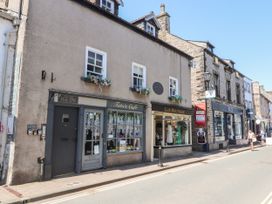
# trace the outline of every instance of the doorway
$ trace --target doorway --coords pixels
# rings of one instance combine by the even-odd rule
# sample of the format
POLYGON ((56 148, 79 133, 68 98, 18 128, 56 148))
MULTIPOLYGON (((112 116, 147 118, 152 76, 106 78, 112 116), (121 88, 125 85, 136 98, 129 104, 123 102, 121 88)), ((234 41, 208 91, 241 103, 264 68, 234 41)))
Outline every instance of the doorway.
POLYGON ((82 166, 82 171, 97 169, 102 167, 103 145, 103 112, 104 111, 87 109, 84 113, 84 122, 83 141, 83 145, 82 166))
POLYGON ((75 165, 76 151, 77 139, 78 117, 78 109, 70 107, 55 107, 54 116, 53 144, 52 171, 53 176, 62 175, 75 172, 75 165))

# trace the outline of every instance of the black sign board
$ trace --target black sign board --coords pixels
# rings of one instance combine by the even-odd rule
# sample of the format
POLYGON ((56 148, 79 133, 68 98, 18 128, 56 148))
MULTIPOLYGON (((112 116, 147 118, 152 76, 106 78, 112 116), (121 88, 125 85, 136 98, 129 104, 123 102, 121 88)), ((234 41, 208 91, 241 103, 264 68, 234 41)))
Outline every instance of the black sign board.
POLYGON ((156 103, 152 102, 152 110, 157 111, 170 113, 181 114, 189 115, 193 115, 194 111, 192 108, 188 108, 177 106, 175 106, 167 104, 156 103))
POLYGON ((243 109, 239 108, 229 105, 222 104, 217 102, 212 102, 212 106, 213 110, 216 110, 229 113, 240 114, 242 115, 243 113, 243 109))

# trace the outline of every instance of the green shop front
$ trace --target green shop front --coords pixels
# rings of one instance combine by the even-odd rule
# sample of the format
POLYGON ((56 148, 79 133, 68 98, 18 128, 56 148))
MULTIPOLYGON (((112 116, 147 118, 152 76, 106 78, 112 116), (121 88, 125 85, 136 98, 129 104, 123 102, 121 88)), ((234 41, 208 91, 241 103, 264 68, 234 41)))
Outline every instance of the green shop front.
POLYGON ((164 158, 169 158, 187 155, 192 152, 192 121, 193 109, 175 105, 164 104, 152 102, 153 130, 154 158, 158 158, 160 153, 159 150, 160 148, 162 151, 161 156, 164 158))

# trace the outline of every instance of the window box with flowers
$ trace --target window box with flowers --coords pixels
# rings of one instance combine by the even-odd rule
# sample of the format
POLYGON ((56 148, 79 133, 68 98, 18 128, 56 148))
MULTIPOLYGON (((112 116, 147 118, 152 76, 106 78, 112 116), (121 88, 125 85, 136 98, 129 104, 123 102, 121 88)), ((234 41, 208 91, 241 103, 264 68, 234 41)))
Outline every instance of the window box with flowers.
POLYGON ((181 103, 182 101, 182 96, 178 95, 173 95, 175 96, 169 96, 168 99, 173 102, 177 103, 181 103))
POLYGON ((88 83, 92 83, 96 85, 103 86, 101 87, 106 87, 111 86, 111 80, 106 78, 102 78, 98 76, 90 75, 86 77, 81 77, 82 80, 88 83))
POLYGON ((150 89, 149 88, 135 87, 130 87, 130 90, 137 93, 141 95, 146 95, 146 96, 150 94, 150 89))

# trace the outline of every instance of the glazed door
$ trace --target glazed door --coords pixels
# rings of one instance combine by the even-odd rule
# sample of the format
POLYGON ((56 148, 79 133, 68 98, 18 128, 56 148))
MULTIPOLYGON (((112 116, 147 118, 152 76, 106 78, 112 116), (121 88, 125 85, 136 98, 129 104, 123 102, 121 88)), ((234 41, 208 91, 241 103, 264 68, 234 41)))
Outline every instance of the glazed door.
POLYGON ((88 170, 97 169, 102 167, 103 137, 102 138, 103 130, 103 112, 98 110, 85 110, 84 115, 84 121, 83 142, 83 146, 82 165, 82 169, 83 171, 88 170))
POLYGON ((77 139, 77 133, 78 115, 78 111, 76 108, 64 107, 56 107, 54 114, 54 121, 53 144, 53 149, 52 166, 52 170, 53 176, 61 175, 69 173, 73 173, 75 170, 76 143, 77 139))

